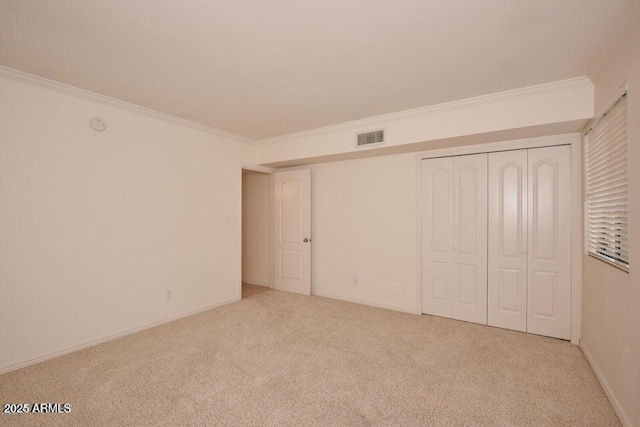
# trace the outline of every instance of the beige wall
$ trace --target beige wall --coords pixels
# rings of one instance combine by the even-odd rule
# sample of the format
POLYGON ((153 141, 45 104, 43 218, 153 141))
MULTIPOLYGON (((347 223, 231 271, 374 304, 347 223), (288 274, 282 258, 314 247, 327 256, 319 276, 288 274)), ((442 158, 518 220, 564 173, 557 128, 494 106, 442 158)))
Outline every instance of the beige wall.
POLYGON ((415 232, 416 228, 415 211, 416 172, 414 154, 399 155, 312 165, 312 293, 414 312, 416 307, 415 274, 415 232), (394 290, 394 283, 399 284, 400 290, 394 290), (354 276, 358 276, 358 284, 353 283, 354 276))
POLYGON ((640 427, 640 169, 637 164, 640 159, 640 19, 636 19, 630 31, 611 59, 606 65, 603 72, 595 82, 596 114, 601 114, 614 99, 620 88, 626 81, 628 85, 628 115, 629 200, 629 238, 630 272, 626 273, 601 261, 585 255, 583 261, 583 314, 582 343, 610 390, 631 425, 640 427))
POLYGON ((242 282, 264 286, 271 286, 271 179, 271 175, 259 172, 243 171, 242 192, 242 282))
POLYGON ((239 299, 239 165, 251 162, 253 150, 240 142, 104 104, 1 77, 0 88, 0 370, 202 308, 239 299), (91 116, 103 116, 109 127, 102 133, 88 127, 91 116), (167 290, 174 292, 171 301, 166 299, 167 290))
MULTIPOLYGON (((420 311, 421 305, 417 280, 418 269, 417 248, 419 237, 417 233, 417 176, 416 153, 402 154, 303 166, 312 169, 312 294, 337 298, 415 313, 420 311), (354 275, 359 280, 354 284, 354 275)), ((548 141, 568 143, 576 134, 548 137, 548 141)), ((496 144, 488 144, 486 149, 496 149, 496 144)), ((534 141, 520 141, 523 146, 534 141)))

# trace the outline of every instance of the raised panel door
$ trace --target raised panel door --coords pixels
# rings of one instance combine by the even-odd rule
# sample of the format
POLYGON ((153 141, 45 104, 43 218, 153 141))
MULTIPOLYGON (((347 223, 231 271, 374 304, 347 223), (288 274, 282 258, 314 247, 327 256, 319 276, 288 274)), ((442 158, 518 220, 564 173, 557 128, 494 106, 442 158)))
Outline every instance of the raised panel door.
POLYGON ((528 150, 528 179, 529 215, 528 232, 529 236, 527 332, 565 339, 570 339, 570 290, 571 236, 570 147, 565 146, 543 148, 528 150))
POLYGON ((453 180, 451 205, 452 217, 451 237, 452 255, 451 269, 452 303, 452 318, 483 324, 487 324, 487 160, 487 154, 478 154, 453 157, 453 180))
POLYGON ((311 295, 311 210, 311 174, 309 169, 282 172, 274 173, 274 289, 307 295, 311 295))
POLYGON ((488 184, 489 188, 488 208, 489 216, 488 255, 488 325, 526 332, 527 316, 527 262, 528 258, 527 235, 527 202, 527 150, 517 150, 489 154, 488 184))
POLYGON ((453 163, 452 158, 439 158, 422 160, 422 221, 423 225, 422 238, 423 257, 422 294, 422 313, 448 317, 452 317, 451 280, 451 201, 452 175, 453 163))

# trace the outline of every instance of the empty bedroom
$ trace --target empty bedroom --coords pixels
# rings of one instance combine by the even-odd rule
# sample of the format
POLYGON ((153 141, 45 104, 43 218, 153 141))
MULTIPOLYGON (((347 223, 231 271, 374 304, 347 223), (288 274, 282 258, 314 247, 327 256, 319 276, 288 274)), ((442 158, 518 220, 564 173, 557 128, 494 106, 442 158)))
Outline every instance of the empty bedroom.
POLYGON ((0 0, 0 426, 640 426, 640 167, 640 0, 366 0, 322 1, 0 0))

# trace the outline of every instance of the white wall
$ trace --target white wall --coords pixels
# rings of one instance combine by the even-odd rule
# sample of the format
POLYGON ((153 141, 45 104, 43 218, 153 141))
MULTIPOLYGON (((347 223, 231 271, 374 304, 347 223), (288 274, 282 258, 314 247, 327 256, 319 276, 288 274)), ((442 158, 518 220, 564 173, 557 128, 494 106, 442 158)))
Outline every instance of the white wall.
POLYGON ((586 255, 583 260, 583 299, 582 344, 609 391, 623 418, 631 425, 640 427, 640 213, 640 170, 637 166, 640 159, 640 18, 637 18, 627 35, 595 82, 596 114, 601 115, 615 98, 620 88, 626 81, 628 85, 628 133, 629 183, 628 187, 629 203, 629 242, 630 272, 626 273, 610 265, 586 255))
POLYGON ((246 283, 271 287, 271 223, 272 219, 271 210, 271 175, 264 173, 249 171, 243 171, 242 195, 242 282, 246 283))
POLYGON ((413 312, 416 306, 415 275, 415 209, 416 174, 414 153, 312 165, 312 291, 314 295, 329 296, 413 312), (358 275, 358 284, 353 284, 353 275, 358 275), (400 284, 400 290, 394 290, 394 283, 400 284))
MULTIPOLYGON (((420 312, 419 291, 417 281, 418 260, 416 247, 418 243, 417 218, 417 175, 416 152, 396 155, 309 165, 312 175, 312 294, 337 298, 414 313, 420 312), (354 276, 358 276, 358 283, 354 285, 354 276)), ((518 146, 523 148, 535 144, 569 143, 575 139, 576 133, 519 141, 518 146)), ((477 151, 503 149, 495 144, 487 144, 486 148, 476 144, 472 149, 477 151)), ((460 147, 456 153, 464 153, 467 149, 460 147)))
POLYGON ((239 164, 253 161, 253 150, 243 143, 110 105, 0 77, 0 370, 182 314, 239 298, 239 188, 239 164), (103 116, 109 127, 102 133, 88 127, 91 116, 103 116), (172 289, 174 298, 166 300, 166 291, 172 289))

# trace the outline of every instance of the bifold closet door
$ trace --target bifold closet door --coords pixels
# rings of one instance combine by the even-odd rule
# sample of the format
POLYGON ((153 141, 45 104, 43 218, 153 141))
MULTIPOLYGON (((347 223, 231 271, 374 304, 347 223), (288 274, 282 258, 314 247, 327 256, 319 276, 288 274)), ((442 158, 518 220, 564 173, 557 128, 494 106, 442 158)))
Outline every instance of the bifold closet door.
POLYGON ((422 295, 422 309, 423 313, 448 317, 452 317, 452 307, 451 266, 453 262, 450 233, 452 225, 451 210, 451 194, 453 178, 453 164, 452 157, 422 160, 422 222, 423 226, 422 239, 423 256, 422 295))
POLYGON ((489 154, 488 182, 489 190, 488 207, 489 211, 488 262, 488 325, 525 332, 527 328, 527 308, 528 244, 527 240, 528 230, 528 199, 527 194, 528 170, 527 150, 518 150, 492 153, 489 154))
POLYGON ((452 211, 453 217, 451 236, 452 240, 452 301, 453 305, 452 318, 483 324, 487 324, 487 154, 479 154, 454 157, 453 164, 452 211))
POLYGON ((489 154, 489 173, 488 304, 488 324, 495 326, 564 339, 570 339, 570 288, 571 237, 570 182, 570 146, 560 146, 494 153, 489 154))
POLYGON ((487 322, 487 154, 472 155, 424 160, 422 169, 423 183, 423 312, 483 324, 487 322))
POLYGON ((570 339, 571 241, 570 146, 559 146, 528 150, 528 200, 529 210, 528 233, 528 283, 527 332, 564 339, 570 339))

